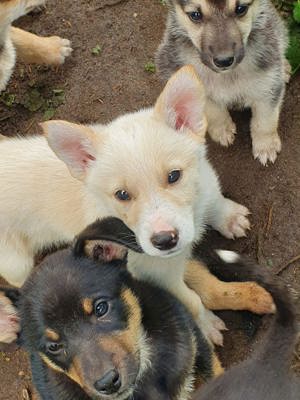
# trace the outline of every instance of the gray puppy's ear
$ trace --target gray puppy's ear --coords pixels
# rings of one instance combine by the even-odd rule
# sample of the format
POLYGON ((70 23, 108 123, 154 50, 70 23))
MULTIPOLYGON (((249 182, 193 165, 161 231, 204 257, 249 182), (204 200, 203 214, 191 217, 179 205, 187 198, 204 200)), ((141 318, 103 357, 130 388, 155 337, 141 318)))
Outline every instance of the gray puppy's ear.
POLYGON ((144 252, 137 242, 135 235, 119 218, 109 217, 101 220, 97 220, 78 235, 74 242, 73 253, 75 257, 80 257, 86 255, 90 256, 95 259, 109 262, 117 259, 121 260, 125 259, 128 249, 140 253, 144 252))

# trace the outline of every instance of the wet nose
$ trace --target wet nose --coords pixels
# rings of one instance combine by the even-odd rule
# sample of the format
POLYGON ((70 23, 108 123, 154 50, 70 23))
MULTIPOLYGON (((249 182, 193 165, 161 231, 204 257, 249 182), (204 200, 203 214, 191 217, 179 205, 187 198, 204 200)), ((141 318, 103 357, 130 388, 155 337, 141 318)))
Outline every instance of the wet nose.
POLYGON ((97 391, 102 394, 109 395, 117 392, 121 386, 121 380, 119 374, 116 370, 109 370, 102 378, 95 382, 94 386, 97 391))
POLYGON ((155 234, 151 237, 151 241, 154 247, 160 250, 169 250, 175 247, 178 241, 178 232, 177 230, 174 230, 170 231, 162 231, 155 234))
POLYGON ((220 58, 222 57, 217 57, 213 58, 213 61, 216 67, 221 68, 226 68, 230 67, 233 63, 234 61, 234 57, 232 56, 230 57, 226 57, 220 58))

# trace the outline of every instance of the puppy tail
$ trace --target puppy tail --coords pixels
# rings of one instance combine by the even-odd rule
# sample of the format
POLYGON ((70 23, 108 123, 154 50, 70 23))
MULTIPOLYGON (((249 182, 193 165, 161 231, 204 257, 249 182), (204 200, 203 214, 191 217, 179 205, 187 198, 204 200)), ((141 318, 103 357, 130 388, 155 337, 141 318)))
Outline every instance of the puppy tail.
POLYGON ((201 261, 206 263, 209 270, 220 279, 224 281, 255 281, 264 288, 272 295, 277 311, 275 318, 266 338, 266 342, 262 349, 260 348, 257 357, 263 361, 272 359, 280 364, 288 363, 292 356, 294 350, 298 332, 296 318, 296 314, 289 290, 281 279, 259 266, 243 258, 235 252, 223 250, 218 250, 214 251, 201 249, 201 261))

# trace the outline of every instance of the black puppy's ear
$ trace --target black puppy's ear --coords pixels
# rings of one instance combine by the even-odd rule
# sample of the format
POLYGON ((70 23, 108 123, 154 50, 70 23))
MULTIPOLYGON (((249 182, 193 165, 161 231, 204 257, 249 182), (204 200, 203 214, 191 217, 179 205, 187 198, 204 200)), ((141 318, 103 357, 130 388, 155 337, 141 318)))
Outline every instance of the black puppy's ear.
POLYGON ((119 218, 109 217, 101 220, 97 220, 92 224, 88 226, 85 230, 81 232, 75 240, 73 253, 76 258, 87 254, 98 260, 109 261, 118 259, 121 260, 125 259, 127 253, 127 249, 140 253, 144 252, 137 242, 134 234, 119 218), (94 244, 92 243, 86 244, 90 242, 94 240, 94 244))

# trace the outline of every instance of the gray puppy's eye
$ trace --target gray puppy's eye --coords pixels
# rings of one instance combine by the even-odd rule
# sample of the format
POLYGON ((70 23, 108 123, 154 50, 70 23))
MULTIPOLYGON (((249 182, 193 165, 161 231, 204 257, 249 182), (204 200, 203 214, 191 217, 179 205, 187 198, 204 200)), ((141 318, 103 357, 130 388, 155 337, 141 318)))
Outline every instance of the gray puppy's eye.
POLYGON ((203 16, 201 12, 199 11, 193 11, 195 12, 190 12, 186 14, 190 17, 189 18, 194 22, 198 22, 201 21, 203 16))
POLYGON ((242 5, 237 5, 235 11, 236 15, 240 17, 245 15, 247 12, 249 8, 249 6, 248 5, 244 5, 240 4, 242 5))

